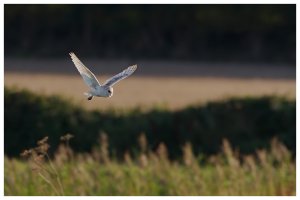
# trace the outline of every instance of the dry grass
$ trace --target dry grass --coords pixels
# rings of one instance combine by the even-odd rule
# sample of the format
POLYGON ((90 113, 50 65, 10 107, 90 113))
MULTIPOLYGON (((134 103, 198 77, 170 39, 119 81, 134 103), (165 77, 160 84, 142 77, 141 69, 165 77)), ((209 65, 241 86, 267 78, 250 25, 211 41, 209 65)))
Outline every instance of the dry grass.
MULTIPOLYGON (((85 99, 82 93, 88 90, 79 75, 35 74, 23 74, 8 72, 5 75, 5 85, 10 86, 14 85, 23 88, 27 88, 35 92, 47 94, 61 94, 73 98, 81 105, 87 108, 94 109, 106 109, 110 107, 121 108, 130 108, 138 106, 149 108, 153 106, 167 106, 172 109, 182 108, 191 104, 202 103, 213 100, 218 100, 234 96, 251 96, 274 95, 280 95, 295 99, 296 91, 296 82, 292 79, 253 79, 229 78, 173 77, 145 77, 133 76, 125 80, 120 84, 115 85, 114 90, 114 95, 111 99, 97 98, 90 102, 85 99)), ((108 77, 100 77, 100 82, 104 80, 108 77)))
MULTIPOLYGON (((168 150, 162 142, 155 151, 151 151, 147 146, 146 138, 142 135, 139 139, 140 147, 140 152, 134 156, 129 154, 128 152, 124 154, 124 161, 120 162, 110 157, 107 150, 108 146, 108 138, 102 134, 100 141, 100 147, 94 149, 92 154, 78 154, 74 155, 67 145, 62 144, 52 160, 42 163, 43 168, 49 168, 53 167, 57 168, 63 185, 65 195, 295 195, 296 191, 296 170, 295 163, 292 159, 290 153, 285 146, 276 139, 272 139, 270 150, 257 150, 256 154, 250 155, 239 155, 238 151, 234 151, 227 140, 223 140, 222 151, 218 154, 210 157, 205 164, 200 164, 199 160, 201 157, 193 154, 192 146, 188 143, 182 147, 182 159, 178 161, 172 161, 168 159, 168 150)), ((56 181, 50 178, 49 182, 38 176, 37 172, 30 169, 30 163, 16 159, 10 159, 5 157, 5 195, 59 195, 58 188, 50 186, 56 181)))

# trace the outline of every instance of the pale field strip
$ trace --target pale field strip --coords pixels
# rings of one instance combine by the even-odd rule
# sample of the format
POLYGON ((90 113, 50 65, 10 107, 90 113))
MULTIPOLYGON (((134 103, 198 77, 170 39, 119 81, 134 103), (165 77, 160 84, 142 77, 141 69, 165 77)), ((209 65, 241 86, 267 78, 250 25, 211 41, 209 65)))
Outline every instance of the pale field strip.
MULTIPOLYGON (((232 97, 275 95, 284 96, 294 100, 296 96, 296 81, 292 79, 240 78, 226 78, 204 77, 153 77, 147 76, 143 77, 137 76, 132 76, 115 85, 113 98, 95 98, 91 101, 87 101, 83 95, 83 92, 88 91, 88 87, 84 83, 82 79, 79 75, 38 74, 6 72, 4 79, 5 86, 15 86, 19 88, 26 88, 34 92, 48 95, 57 94, 73 99, 78 104, 89 109, 97 109, 104 110, 112 107, 125 109, 140 106, 144 108, 150 108, 153 106, 166 106, 171 109, 179 109, 190 105, 194 105, 204 103, 211 101, 226 99, 232 97)), ((102 82, 109 76, 99 76, 100 82, 102 82)))

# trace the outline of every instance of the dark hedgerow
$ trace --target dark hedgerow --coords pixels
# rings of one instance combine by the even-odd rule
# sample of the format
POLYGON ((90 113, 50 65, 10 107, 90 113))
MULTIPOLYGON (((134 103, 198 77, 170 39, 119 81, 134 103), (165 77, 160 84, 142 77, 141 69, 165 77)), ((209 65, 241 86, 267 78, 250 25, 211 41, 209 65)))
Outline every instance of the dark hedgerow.
POLYGON ((28 91, 9 88, 5 87, 4 108, 5 154, 9 156, 18 156, 22 150, 34 145, 37 140, 49 135, 49 141, 53 146, 49 150, 56 149, 60 136, 69 133, 73 134, 72 148, 77 152, 90 151, 98 143, 97 139, 100 133, 104 132, 108 135, 110 148, 116 156, 122 156, 125 151, 134 151, 139 148, 137 138, 144 132, 148 141, 149 148, 156 149, 159 143, 163 142, 167 147, 171 159, 179 156, 182 147, 187 141, 192 143, 195 153, 211 154, 219 152, 223 137, 227 138, 233 146, 243 153, 250 153, 259 148, 267 147, 271 138, 275 136, 280 140, 294 153, 296 148, 296 105, 295 100, 288 100, 282 97, 269 96, 237 98, 190 107, 176 111, 154 109, 146 112, 136 109, 121 113, 102 111, 88 111, 57 96, 46 96, 38 95, 28 91))

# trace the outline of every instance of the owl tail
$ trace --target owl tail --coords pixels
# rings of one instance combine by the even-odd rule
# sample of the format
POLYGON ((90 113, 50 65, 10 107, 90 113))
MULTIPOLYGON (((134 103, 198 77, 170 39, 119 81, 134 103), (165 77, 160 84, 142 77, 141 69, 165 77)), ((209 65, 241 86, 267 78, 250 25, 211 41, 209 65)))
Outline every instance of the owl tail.
POLYGON ((84 94, 87 98, 87 100, 91 100, 93 97, 94 96, 90 93, 86 93, 88 92, 84 93, 84 94))

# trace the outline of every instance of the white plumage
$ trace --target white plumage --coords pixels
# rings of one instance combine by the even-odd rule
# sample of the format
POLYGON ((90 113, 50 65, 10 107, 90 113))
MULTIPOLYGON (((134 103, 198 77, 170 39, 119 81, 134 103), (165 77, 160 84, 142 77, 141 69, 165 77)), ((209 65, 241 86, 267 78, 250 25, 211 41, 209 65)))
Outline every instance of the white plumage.
POLYGON ((135 65, 131 66, 119 73, 105 81, 103 85, 101 85, 95 76, 78 58, 73 52, 69 53, 69 54, 75 66, 83 78, 86 84, 90 87, 90 91, 86 93, 84 93, 87 97, 88 100, 91 100, 93 96, 104 97, 111 97, 113 94, 113 90, 112 86, 121 80, 126 78, 132 74, 137 68, 137 65, 135 65))

